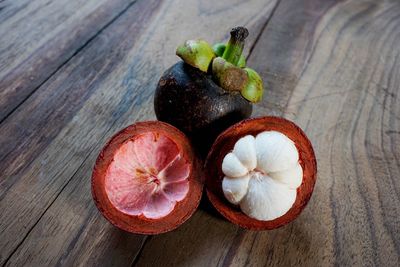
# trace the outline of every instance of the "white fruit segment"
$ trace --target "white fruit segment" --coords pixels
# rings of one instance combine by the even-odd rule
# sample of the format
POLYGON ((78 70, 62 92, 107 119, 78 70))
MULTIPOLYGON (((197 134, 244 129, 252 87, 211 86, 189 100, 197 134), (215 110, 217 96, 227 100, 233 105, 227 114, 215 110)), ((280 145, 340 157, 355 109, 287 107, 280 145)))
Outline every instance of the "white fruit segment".
POLYGON ((287 213, 295 202, 297 193, 296 189, 301 185, 303 176, 303 170, 299 162, 299 154, 294 142, 285 135, 276 131, 264 131, 256 136, 256 138, 250 135, 243 137, 237 141, 232 152, 228 153, 223 160, 222 166, 222 170, 225 176, 222 182, 222 187, 224 194, 228 201, 235 205, 239 205, 242 211, 250 217, 263 221, 273 220, 287 213))
POLYGON ((298 152, 293 141, 283 134, 279 132, 273 131, 266 131, 257 135, 255 142, 256 142, 257 154, 257 167, 267 172, 275 172, 279 171, 286 170, 294 166, 298 161, 299 157, 298 152))
POLYGON ((301 185, 302 181, 303 174, 303 170, 299 163, 296 163, 295 167, 282 171, 274 172, 270 172, 269 174, 271 178, 282 183, 286 184, 289 188, 294 189, 298 188, 301 185))
POLYGON ((238 140, 235 145, 233 150, 233 154, 237 156, 237 157, 245 167, 249 170, 253 170, 257 165, 257 160, 255 143, 255 139, 252 135, 248 135, 238 140))
POLYGON ((244 176, 247 172, 248 174, 248 169, 244 166, 243 165, 236 156, 236 155, 232 153, 228 153, 223 160, 222 165, 222 170, 226 176, 233 177, 239 177, 244 176))
POLYGON ((222 185, 223 191, 225 196, 230 202, 234 204, 238 204, 243 198, 246 194, 248 190, 248 186, 250 178, 250 177, 251 176, 247 175, 246 176, 234 178, 225 177, 223 180, 222 185))
POLYGON ((248 192, 240 203, 241 210, 247 215, 258 220, 272 220, 285 214, 293 205, 296 199, 296 190, 290 189, 283 184, 275 181, 270 177, 256 172, 252 177, 249 182, 248 192))
POLYGON ((138 136, 135 138, 126 142, 119 147, 115 153, 112 161, 107 170, 105 178, 105 189, 109 200, 117 209, 126 214, 137 216, 142 215, 150 219, 158 219, 166 216, 171 213, 177 203, 185 198, 189 190, 189 185, 190 165, 185 159, 180 152, 176 143, 168 137, 150 132, 138 136))

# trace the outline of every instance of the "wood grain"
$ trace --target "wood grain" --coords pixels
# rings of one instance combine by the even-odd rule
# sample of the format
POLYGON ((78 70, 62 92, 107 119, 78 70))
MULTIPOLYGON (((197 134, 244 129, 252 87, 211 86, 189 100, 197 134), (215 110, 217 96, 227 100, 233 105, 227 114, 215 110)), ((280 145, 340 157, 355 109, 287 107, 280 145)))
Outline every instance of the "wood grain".
POLYGON ((28 1, 24 0, 10 1, 0 1, 0 34, 1 38, 0 49, 0 121, 4 120, 10 113, 77 52, 81 48, 122 12, 132 4, 135 0, 97 1, 90 1, 76 0, 72 1, 64 0, 57 1, 41 0, 28 1))
MULTIPOLYGON (((15 33, 7 33, 18 38, 4 41, 10 47, 10 54, 0 49, 0 59, 12 60, 10 65, 25 61, 42 78, 31 82, 23 80, 23 88, 34 88, 14 92, 19 106, 0 124, 0 263, 8 266, 400 266, 400 3, 392 0, 183 1, 185 0, 155 1, 139 0, 131 5, 132 1, 87 2, 86 11, 65 11, 53 2, 35 1, 0 1, 0 31, 22 19, 15 33), (303 128, 312 142, 317 156, 319 176, 309 205, 295 222, 271 232, 249 232, 229 223, 213 212, 206 200, 190 220, 175 231, 158 236, 149 237, 128 234, 113 227, 97 212, 90 195, 90 173, 97 154, 109 136, 133 121, 153 119, 152 94, 162 71, 178 60, 173 52, 177 44, 189 38, 203 37, 212 43, 228 37, 227 31, 232 25, 246 24, 252 34, 247 49, 248 65, 260 72, 268 87, 263 102, 257 105, 254 115, 281 115, 293 120, 303 128), (69 53, 69 57, 53 60, 53 67, 46 69, 47 64, 35 62, 46 54, 32 41, 41 33, 45 36, 37 42, 54 44, 53 50, 60 58, 69 53), (44 29, 50 30, 56 21, 63 21, 65 35, 56 30, 46 34, 40 28, 32 28, 35 38, 21 25, 40 20, 44 29), (72 26, 80 24, 72 18, 71 23, 64 23, 65 16, 77 16, 85 21, 83 35, 93 36, 86 39, 82 35, 68 36, 78 30, 72 26), (99 8, 111 19, 122 8, 115 19, 98 27, 93 23, 100 20, 99 8), (27 42, 33 50, 18 54, 27 42), (41 12, 49 17, 50 26, 41 18, 41 12), (108 11, 97 7, 111 5, 108 11), (55 36, 54 42, 43 42, 55 36)), ((19 74, 29 75, 28 69, 20 68, 19 74)), ((77 0, 67 2, 73 6, 82 2, 77 0)), ((7 88, 17 81, 10 79, 7 88)), ((6 68, 0 66, 0 76, 6 68)))
MULTIPOLYGON (((24 107, 16 111, 0 125, 1 138, 0 155, 5 157, 0 167, 2 175, 0 186, 1 227, 2 231, 1 254, 1 262, 6 261, 16 247, 23 241, 27 234, 66 185, 73 174, 87 157, 87 151, 93 151, 91 147, 78 144, 79 136, 71 135, 70 129, 65 129, 61 138, 52 146, 48 146, 51 142, 62 130, 64 125, 69 122, 76 126, 77 119, 73 120, 75 114, 94 91, 96 83, 102 84, 114 67, 124 56, 122 51, 129 49, 138 41, 140 31, 151 16, 157 10, 154 4, 140 5, 145 10, 133 9, 129 14, 140 21, 127 21, 126 16, 115 25, 113 30, 103 34, 79 53, 76 60, 68 62, 64 67, 24 103, 24 107), (117 28, 121 25, 127 25, 122 31, 117 28), (125 30, 138 34, 126 35, 125 30), (120 42, 119 49, 115 49, 116 44, 120 42), (60 158, 53 156, 61 152, 60 158), (71 175, 66 178, 63 174, 71 175), (103 57, 106 53, 110 57, 103 57)), ((86 110, 86 116, 90 119, 95 119, 96 109, 101 108, 91 106, 92 110, 86 110)), ((91 132, 96 128, 91 125, 87 133, 82 136, 82 142, 93 137, 91 132)), ((82 133, 82 127, 75 129, 82 133)), ((92 143, 85 143, 89 145, 98 140, 92 139, 92 143)), ((86 196, 91 191, 87 189, 86 196)), ((114 92, 109 89, 110 94, 114 92)))
MULTIPOLYGON (((152 95, 161 72, 178 59, 174 55, 175 46, 186 39, 200 36, 212 42, 224 39, 232 25, 245 24, 252 30, 260 29, 267 19, 276 2, 252 1, 245 4, 239 3, 232 7, 230 1, 221 1, 214 5, 201 1, 138 1, 91 41, 49 79, 0 125, 1 138, 0 145, 3 160, 0 166, 3 174, 0 186, 1 229, 2 261, 10 265, 98 265, 102 263, 112 265, 128 265, 134 260, 144 240, 143 236, 129 235, 111 227, 96 210, 91 198, 89 181, 92 167, 98 152, 108 138, 117 130, 137 120, 154 119, 152 104, 152 95), (188 28, 188 24, 194 17, 198 20, 188 28)), ((257 33, 249 40, 255 40, 257 33)))
POLYGON ((267 84, 267 92, 264 100, 255 111, 256 115, 270 114, 283 115, 295 121, 305 130, 314 145, 318 160, 319 176, 314 194, 308 206, 295 222, 278 230, 258 233, 239 229, 220 219, 202 211, 186 225, 175 232, 151 238, 145 245, 137 261, 138 266, 151 266, 161 264, 169 266, 381 266, 399 266, 400 256, 399 244, 400 240, 399 149, 400 144, 399 125, 400 113, 399 106, 399 47, 400 3, 393 1, 344 1, 290 1, 282 0, 249 57, 249 65, 260 71, 267 84))

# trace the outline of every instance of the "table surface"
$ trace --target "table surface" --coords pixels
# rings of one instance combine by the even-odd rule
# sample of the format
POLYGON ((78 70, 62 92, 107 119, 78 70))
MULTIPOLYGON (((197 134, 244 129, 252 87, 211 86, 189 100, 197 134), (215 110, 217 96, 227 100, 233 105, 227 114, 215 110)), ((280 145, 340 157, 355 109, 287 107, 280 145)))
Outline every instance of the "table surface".
POLYGON ((321 0, 261 0, 241 1, 171 0, 167 1, 147 0, 2 0, 0 7, 0 264, 15 266, 240 266, 244 265, 259 266, 400 266, 400 1, 353 0, 345 1, 321 0), (201 37, 211 42, 227 40, 230 28, 244 24, 250 32, 245 52, 250 66, 258 71, 265 81, 266 89, 263 101, 255 106, 253 116, 276 115, 291 119, 304 129, 314 146, 318 163, 318 178, 311 201, 297 220, 277 230, 258 232, 244 230, 216 216, 204 204, 184 225, 172 232, 155 236, 133 235, 115 228, 102 217, 93 203, 90 191, 90 177, 96 157, 108 138, 118 130, 137 121, 154 120, 153 93, 162 71, 179 60, 174 54, 176 46, 185 40, 201 37))

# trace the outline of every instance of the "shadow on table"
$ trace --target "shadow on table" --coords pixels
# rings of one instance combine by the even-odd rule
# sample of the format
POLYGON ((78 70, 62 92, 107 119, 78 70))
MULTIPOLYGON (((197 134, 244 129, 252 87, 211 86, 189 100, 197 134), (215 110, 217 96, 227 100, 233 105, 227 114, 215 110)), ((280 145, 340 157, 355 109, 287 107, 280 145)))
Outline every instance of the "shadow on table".
POLYGON ((260 232, 245 230, 225 220, 212 206, 204 194, 198 211, 185 223, 177 229, 168 233, 149 237, 135 264, 139 266, 197 266, 236 265, 243 265, 247 262, 251 265, 264 265, 275 262, 281 264, 285 261, 289 264, 293 264, 292 260, 296 258, 304 258, 307 253, 312 254, 310 247, 312 233, 307 232, 304 219, 290 224, 275 230, 260 232), (288 252, 292 257, 286 257, 288 252))

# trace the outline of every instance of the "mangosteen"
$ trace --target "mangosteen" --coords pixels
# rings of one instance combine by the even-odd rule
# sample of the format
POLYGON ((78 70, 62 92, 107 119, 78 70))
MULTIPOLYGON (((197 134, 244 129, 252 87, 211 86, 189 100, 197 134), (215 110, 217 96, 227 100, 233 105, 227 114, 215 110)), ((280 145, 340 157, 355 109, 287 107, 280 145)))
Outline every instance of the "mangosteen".
POLYGON ((149 121, 145 122, 138 122, 116 133, 104 147, 98 157, 92 175, 92 193, 95 204, 106 219, 116 226, 128 232, 144 234, 157 234, 173 230, 186 221, 196 210, 201 198, 203 186, 203 177, 201 167, 197 157, 194 153, 189 141, 183 133, 171 125, 157 121, 149 121))
POLYGON ((214 207, 226 218, 233 223, 245 228, 255 230, 268 230, 280 227, 292 221, 298 217, 310 199, 316 181, 317 167, 316 159, 311 143, 303 131, 291 121, 277 117, 261 117, 242 121, 232 126, 218 136, 207 157, 205 165, 207 196, 214 207))
POLYGON ((233 124, 249 117, 252 112, 252 104, 261 100, 263 92, 263 82, 259 75, 252 69, 245 67, 246 61, 242 54, 245 40, 248 35, 248 30, 243 27, 237 27, 231 30, 231 37, 227 44, 218 43, 211 47, 205 40, 190 40, 178 47, 176 53, 182 60, 166 70, 160 79, 155 93, 154 106, 157 119, 171 124, 186 133, 192 140, 201 154, 205 154, 219 133, 233 124))

